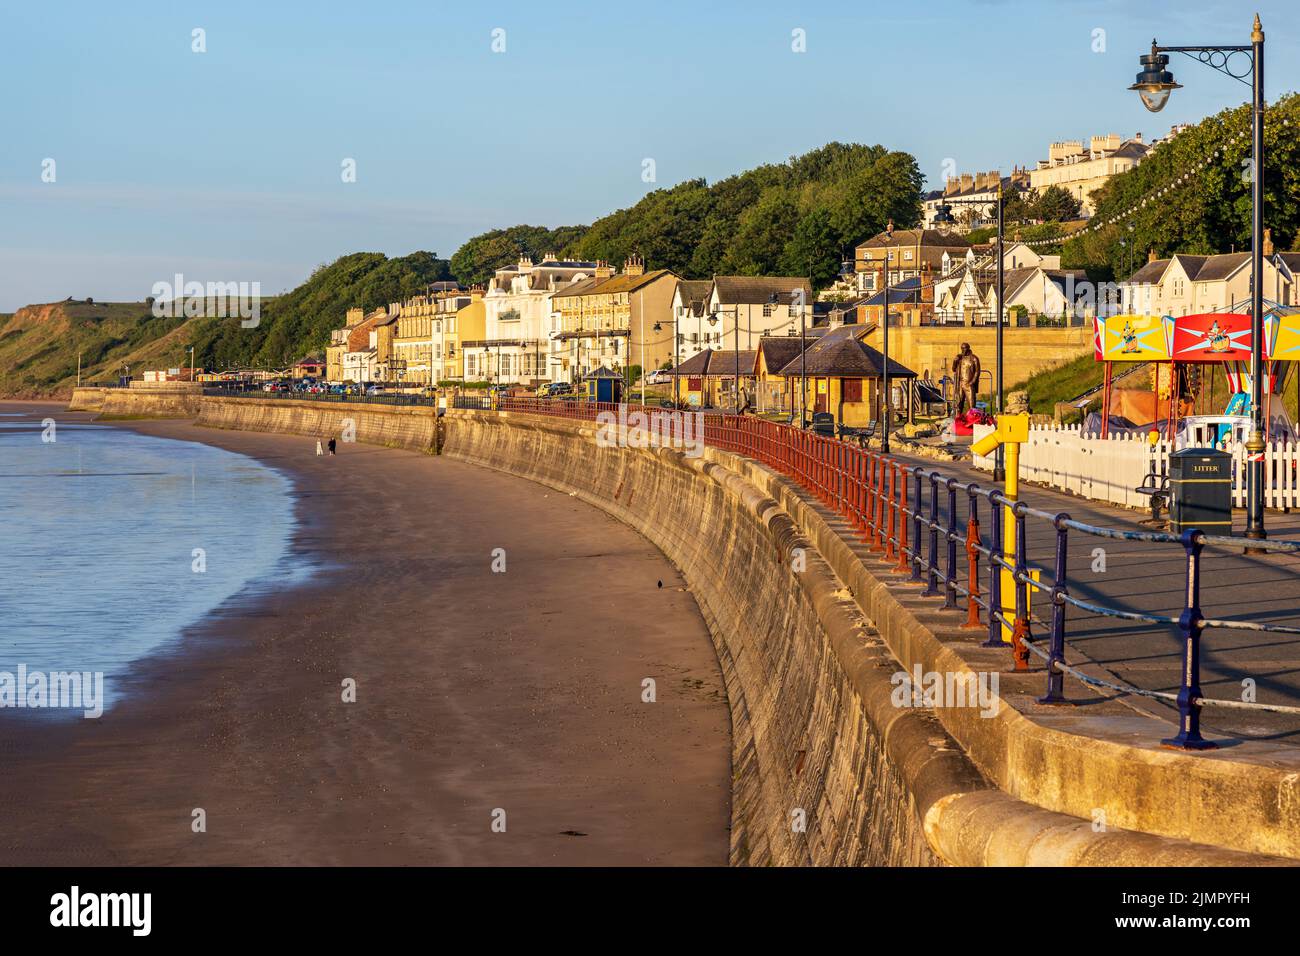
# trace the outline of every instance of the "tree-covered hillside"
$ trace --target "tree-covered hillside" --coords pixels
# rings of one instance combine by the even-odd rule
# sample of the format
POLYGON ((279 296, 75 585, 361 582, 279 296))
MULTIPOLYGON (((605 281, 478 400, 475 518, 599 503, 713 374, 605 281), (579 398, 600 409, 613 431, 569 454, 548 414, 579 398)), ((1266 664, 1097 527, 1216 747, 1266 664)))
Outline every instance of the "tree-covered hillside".
POLYGON ((812 275, 815 285, 825 285, 838 272, 840 261, 858 243, 883 229, 890 218, 901 228, 919 220, 922 177, 913 156, 879 146, 833 143, 781 164, 763 166, 710 184, 701 178, 650 192, 634 205, 605 216, 588 227, 563 227, 553 230, 528 225, 495 230, 470 239, 451 259, 452 270, 461 283, 486 282, 494 269, 513 263, 523 253, 537 259, 547 252, 587 260, 602 259, 619 266, 629 254, 640 253, 649 268, 668 268, 687 278, 706 278, 716 273, 812 275))
POLYGON ((451 278, 449 263, 423 250, 401 258, 389 258, 379 253, 354 253, 317 268, 303 284, 289 292, 263 301, 258 328, 243 329, 238 319, 210 320, 194 334, 198 357, 209 369, 233 366, 277 366, 297 359, 309 351, 325 349, 332 329, 341 327, 347 309, 357 307, 368 310, 418 294, 430 283, 451 278))

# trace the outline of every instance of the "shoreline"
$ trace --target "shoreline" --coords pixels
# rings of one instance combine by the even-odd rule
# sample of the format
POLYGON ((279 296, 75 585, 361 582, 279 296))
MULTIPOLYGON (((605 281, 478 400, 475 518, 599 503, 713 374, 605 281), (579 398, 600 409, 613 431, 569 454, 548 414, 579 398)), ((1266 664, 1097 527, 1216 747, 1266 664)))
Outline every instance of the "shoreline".
MULTIPOLYGON (((241 591, 160 653, 140 662, 116 706, 97 721, 19 722, 0 710, 0 747, 13 771, 0 781, 0 801, 15 839, 0 849, 3 864, 451 864, 726 865, 729 844, 730 728, 721 675, 704 622, 676 569, 644 539, 594 508, 536 485, 449 460, 375 446, 341 445, 337 458, 314 456, 314 438, 204 429, 184 421, 128 421, 102 425, 228 448, 278 470, 293 482, 295 525, 287 554, 293 567, 312 569, 291 587, 241 591), (494 545, 508 551, 508 573, 494 576, 487 565, 494 545), (658 704, 641 703, 641 680, 656 677, 658 704), (507 832, 491 832, 492 811, 507 810, 507 832), (341 701, 341 681, 356 680, 356 703, 341 701), (202 808, 207 832, 195 833, 190 820, 202 808)), ((61 420, 94 420, 57 408, 61 420)))

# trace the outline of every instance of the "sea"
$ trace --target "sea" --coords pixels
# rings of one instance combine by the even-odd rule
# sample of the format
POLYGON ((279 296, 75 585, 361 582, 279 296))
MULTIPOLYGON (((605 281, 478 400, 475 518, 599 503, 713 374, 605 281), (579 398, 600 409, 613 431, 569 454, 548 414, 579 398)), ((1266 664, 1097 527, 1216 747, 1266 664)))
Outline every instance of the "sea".
MULTIPOLYGON (((182 648, 183 633, 240 592, 268 590, 297 583, 306 570, 294 565, 289 547, 295 524, 292 480, 250 457, 198 443, 155 437, 120 428, 58 421, 15 411, 0 411, 0 693, 5 673, 102 673, 105 708, 111 710, 139 685, 132 680, 142 662, 182 648)), ((0 696, 0 721, 11 712, 0 696)))

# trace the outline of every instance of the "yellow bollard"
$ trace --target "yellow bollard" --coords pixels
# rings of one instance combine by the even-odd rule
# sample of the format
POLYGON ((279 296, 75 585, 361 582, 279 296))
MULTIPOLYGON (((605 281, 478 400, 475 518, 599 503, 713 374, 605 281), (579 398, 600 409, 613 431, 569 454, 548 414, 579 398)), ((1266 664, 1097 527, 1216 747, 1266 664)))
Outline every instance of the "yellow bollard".
MULTIPOLYGON (((1000 445, 1005 445, 1006 471, 1003 495, 1011 502, 1018 501, 1019 445, 1028 440, 1028 414, 1004 414, 997 416, 996 430, 971 446, 972 453, 981 456, 989 455, 1000 445)), ((1003 640, 1008 644, 1012 643, 1012 629, 1005 624, 1005 620, 1014 618, 1016 609, 1015 586, 1012 572, 1004 568, 1001 573, 1000 599, 1004 621, 1002 629, 1003 640)), ((1016 522, 1011 506, 1003 508, 1003 532, 1002 549, 1004 558, 1008 564, 1015 565, 1017 551, 1016 522)), ((1032 590, 1026 583, 1026 608, 1032 590)))

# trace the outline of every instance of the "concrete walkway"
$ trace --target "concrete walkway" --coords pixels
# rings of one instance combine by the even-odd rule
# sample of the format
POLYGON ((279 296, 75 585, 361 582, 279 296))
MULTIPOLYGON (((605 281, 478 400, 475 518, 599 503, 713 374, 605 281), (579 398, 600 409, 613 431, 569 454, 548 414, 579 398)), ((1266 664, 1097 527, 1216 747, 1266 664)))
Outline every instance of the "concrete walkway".
MULTIPOLYGON (((1116 609, 1177 616, 1183 608, 1186 565, 1184 549, 1175 545, 1113 540, 1070 532, 1067 580, 1072 596, 1116 609)), ((1148 625, 1087 613, 1071 607, 1067 613, 1068 658, 1095 661, 1099 677, 1108 673, 1137 688, 1176 693, 1180 687, 1182 644, 1172 626, 1148 625)), ((1300 558, 1289 555, 1249 556, 1219 548, 1206 548, 1202 557, 1201 610, 1207 617, 1300 625, 1300 558)), ((1253 680, 1256 702, 1300 706, 1300 636, 1213 629, 1206 631, 1202 640, 1201 683, 1204 696, 1241 701, 1246 679, 1253 680)), ((1270 739, 1300 747, 1300 716, 1208 708, 1203 714, 1202 731, 1244 739, 1270 739)), ((1025 484, 1020 497, 1032 506, 1052 513, 1065 512, 1080 522, 1127 530, 1150 530, 1139 523, 1147 514, 1082 499, 1064 492, 1025 484)), ((1043 582, 1051 583, 1056 532, 1046 521, 1030 518, 1026 526, 1028 563, 1043 570, 1043 582)), ((992 488, 992 475, 967 464, 896 454, 894 458, 992 488)), ((1270 537, 1300 540, 1300 515, 1267 512, 1266 524, 1270 537)), ((1174 710, 1159 702, 1129 697, 1135 706, 1173 718, 1174 710)), ((1034 637, 1046 641, 1046 600, 1035 608, 1034 637)), ((1093 697, 1096 692, 1067 677, 1066 696, 1074 698, 1093 697)), ((986 501, 980 501, 982 543, 989 544, 990 516, 986 501)), ((959 492, 957 515, 963 532, 967 514, 967 496, 959 492)), ((940 514, 946 522, 947 492, 940 490, 940 514)), ((1244 514, 1237 513, 1235 534, 1244 530, 1244 514)), ((959 549, 959 573, 966 573, 965 553, 959 549)), ((987 576, 981 561, 981 592, 987 588, 987 576)), ((940 568, 944 567, 945 551, 940 541, 940 568)), ((1041 660, 1035 655, 1030 665, 1041 669, 1041 660)))

